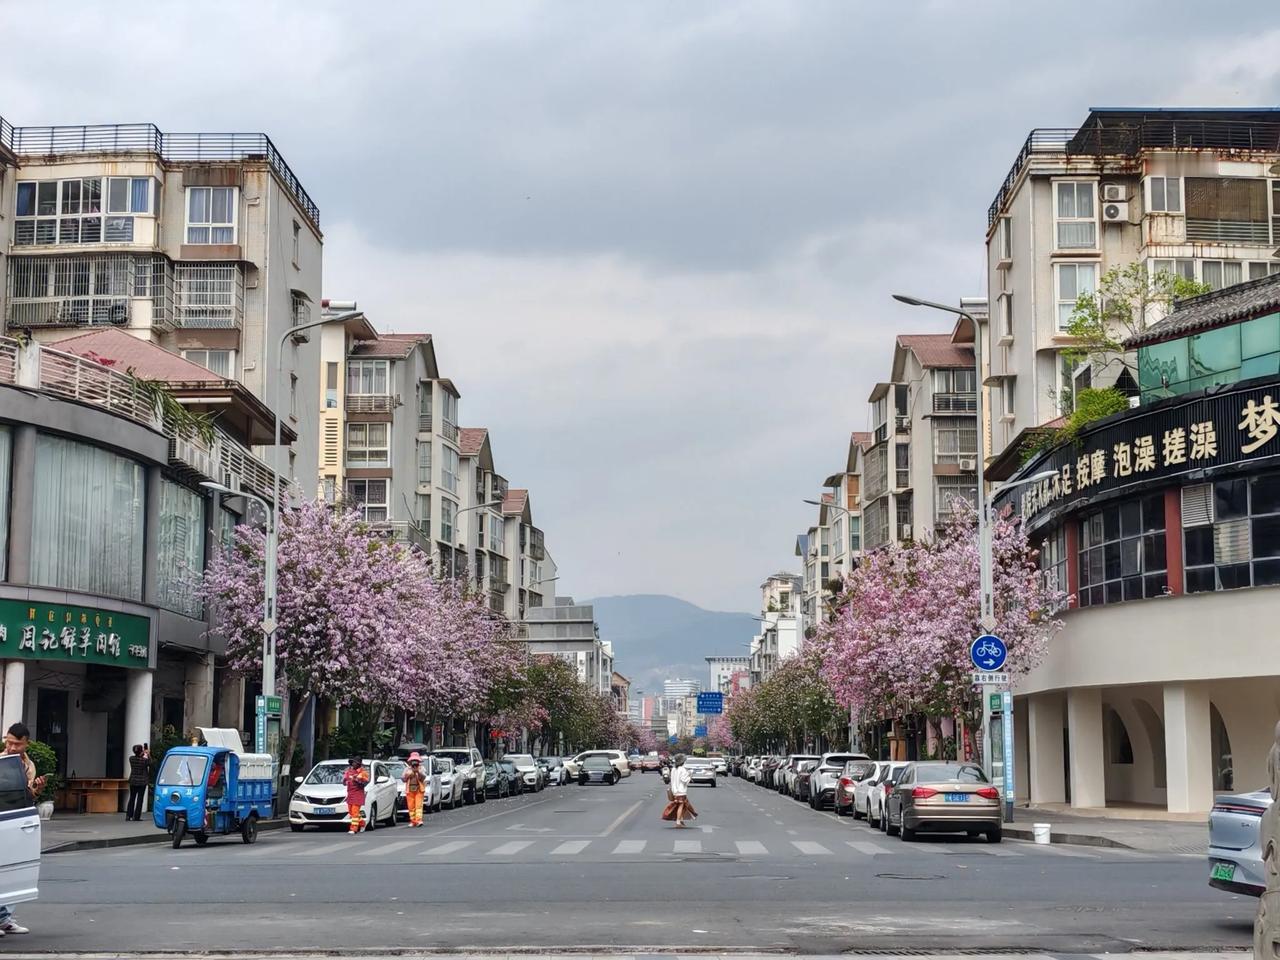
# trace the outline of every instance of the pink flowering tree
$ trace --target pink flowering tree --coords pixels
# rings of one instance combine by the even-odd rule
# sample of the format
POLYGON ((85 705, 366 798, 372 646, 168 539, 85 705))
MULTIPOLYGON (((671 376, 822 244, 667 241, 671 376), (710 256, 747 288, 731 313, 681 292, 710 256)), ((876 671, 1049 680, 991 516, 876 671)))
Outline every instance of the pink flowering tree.
MULTIPOLYGON (((866 715, 892 717, 912 712, 960 715, 980 705, 970 679, 969 645, 984 632, 980 627, 979 560, 975 511, 962 501, 956 501, 956 519, 932 539, 901 547, 892 545, 867 555, 847 579, 834 618, 822 627, 815 641, 823 674, 840 704, 866 715)), ((1041 661, 1051 638, 1063 625, 1055 615, 1065 604, 1067 595, 1046 585, 1019 518, 1007 516, 996 519, 992 531, 996 632, 1010 650, 1006 672, 1023 676, 1041 661)))
POLYGON ((708 748, 714 750, 729 750, 736 741, 733 735, 729 719, 723 713, 715 717, 708 726, 707 743, 708 748))

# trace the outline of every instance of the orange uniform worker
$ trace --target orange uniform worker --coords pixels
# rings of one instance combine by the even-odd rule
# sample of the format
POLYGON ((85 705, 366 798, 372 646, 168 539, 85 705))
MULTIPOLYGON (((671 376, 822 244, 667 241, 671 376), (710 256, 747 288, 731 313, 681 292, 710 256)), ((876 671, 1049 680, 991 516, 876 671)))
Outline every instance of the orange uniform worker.
POLYGON ((423 819, 423 810, 426 788, 426 775, 421 766, 421 758, 419 752, 412 752, 409 757, 403 777, 406 801, 411 827, 422 827, 423 819))
POLYGON ((346 788, 346 800, 348 807, 350 823, 349 833, 353 835, 359 833, 364 827, 363 807, 366 799, 365 788, 369 781, 369 772, 364 768, 363 757, 356 756, 349 759, 349 768, 344 772, 343 781, 346 788))

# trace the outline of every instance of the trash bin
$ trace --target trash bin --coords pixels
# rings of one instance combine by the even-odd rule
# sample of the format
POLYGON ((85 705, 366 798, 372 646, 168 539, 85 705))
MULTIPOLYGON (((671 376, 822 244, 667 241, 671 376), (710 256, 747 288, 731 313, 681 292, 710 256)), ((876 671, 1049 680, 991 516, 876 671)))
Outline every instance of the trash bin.
POLYGON ((1036 844, 1048 845, 1051 841, 1051 824, 1045 823, 1033 823, 1033 837, 1036 844))

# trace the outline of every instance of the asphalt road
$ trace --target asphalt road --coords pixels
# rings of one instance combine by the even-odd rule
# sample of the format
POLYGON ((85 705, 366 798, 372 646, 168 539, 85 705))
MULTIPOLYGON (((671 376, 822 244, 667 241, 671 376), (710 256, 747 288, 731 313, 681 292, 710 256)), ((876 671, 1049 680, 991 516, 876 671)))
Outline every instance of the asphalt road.
POLYGON ((17 910, 32 935, 6 939, 2 952, 256 951, 561 948, 631 951, 663 947, 774 950, 821 954, 858 950, 1037 950, 1058 953, 1247 947, 1256 901, 1209 890, 1204 859, 1104 849, 942 839, 906 843, 736 779, 720 779, 717 789, 696 786, 690 796, 702 816, 684 831, 658 819, 666 791, 658 776, 636 774, 616 786, 550 788, 542 793, 432 815, 420 830, 403 825, 355 837, 339 833, 264 832, 251 848, 234 839, 212 840, 206 847, 155 845, 45 855, 40 900, 17 910))

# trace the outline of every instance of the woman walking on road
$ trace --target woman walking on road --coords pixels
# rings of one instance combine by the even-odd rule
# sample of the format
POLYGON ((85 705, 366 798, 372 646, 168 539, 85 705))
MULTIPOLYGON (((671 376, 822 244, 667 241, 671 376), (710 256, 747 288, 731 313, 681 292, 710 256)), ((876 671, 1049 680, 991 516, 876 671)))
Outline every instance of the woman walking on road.
POLYGON ((674 757, 674 766, 671 772, 669 794, 671 799, 663 813, 663 819, 669 821, 674 820, 678 828, 683 828, 685 819, 696 818, 697 814, 687 797, 691 774, 685 766, 685 755, 679 754, 674 757))

